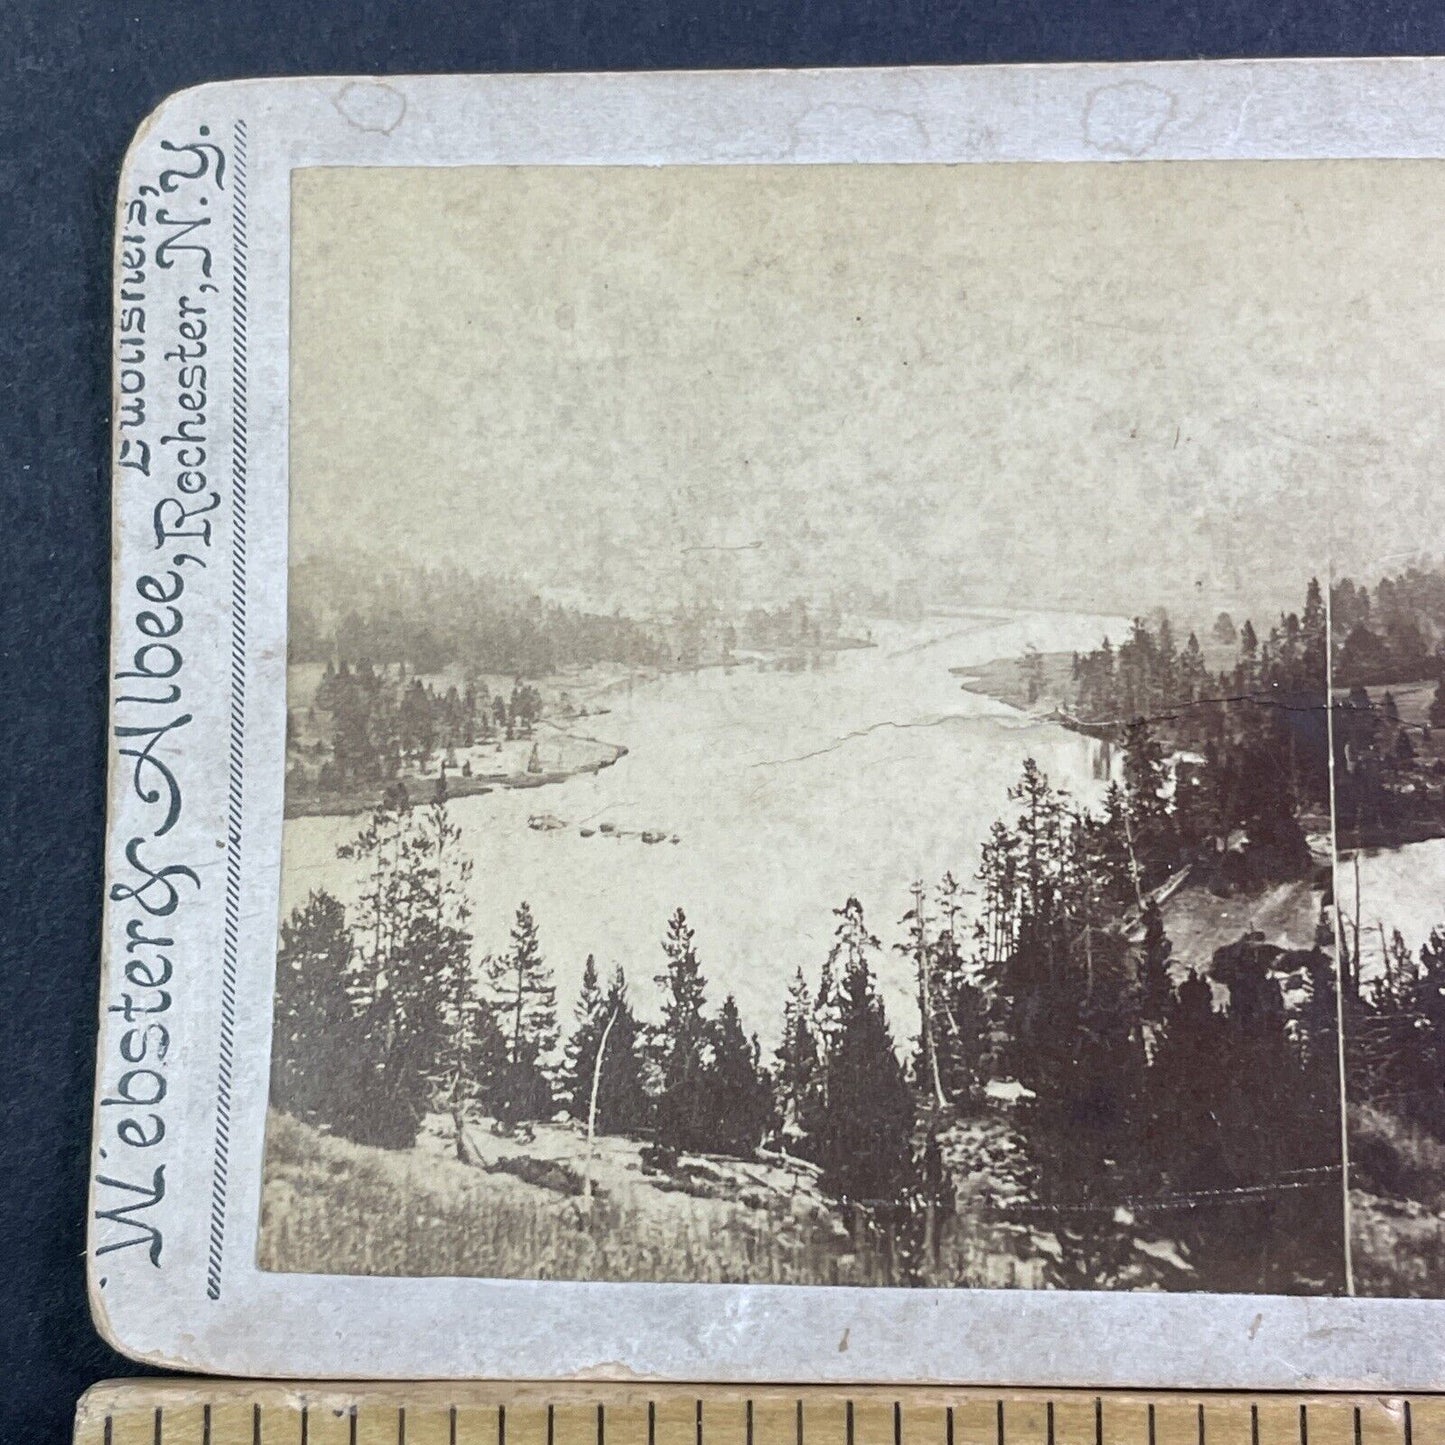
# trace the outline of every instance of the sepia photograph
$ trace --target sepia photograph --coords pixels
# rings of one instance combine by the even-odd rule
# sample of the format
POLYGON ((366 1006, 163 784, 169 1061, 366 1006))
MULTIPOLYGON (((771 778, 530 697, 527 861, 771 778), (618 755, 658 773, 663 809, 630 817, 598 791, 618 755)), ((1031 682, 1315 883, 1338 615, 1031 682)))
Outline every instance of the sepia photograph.
POLYGON ((318 1275, 1340 1295, 1445 1294, 1445 567, 1438 559, 1444 173, 1432 162, 1182 161, 1102 164, 364 167, 299 169, 292 176, 285 811, 259 1254, 264 1271, 318 1275))

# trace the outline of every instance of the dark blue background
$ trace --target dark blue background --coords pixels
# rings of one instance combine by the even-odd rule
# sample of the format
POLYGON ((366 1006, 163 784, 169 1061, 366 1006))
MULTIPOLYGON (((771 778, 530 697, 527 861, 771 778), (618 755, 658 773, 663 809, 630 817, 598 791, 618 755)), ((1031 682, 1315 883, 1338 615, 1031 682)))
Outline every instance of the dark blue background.
POLYGON ((97 1378, 136 1371, 97 1341, 83 1294, 84 1215, 100 907, 108 534, 108 296, 113 188, 122 153, 137 123, 167 92, 208 79, 272 74, 848 65, 1303 55, 1419 54, 1445 51, 1445 7, 1437 0, 1196 0, 983 0, 794 0, 794 4, 684 0, 364 0, 346 5, 290 0, 124 4, 116 0, 0 0, 0 572, 6 602, 0 624, 0 839, 0 1242, 0 1442, 65 1441, 76 1396, 97 1378))

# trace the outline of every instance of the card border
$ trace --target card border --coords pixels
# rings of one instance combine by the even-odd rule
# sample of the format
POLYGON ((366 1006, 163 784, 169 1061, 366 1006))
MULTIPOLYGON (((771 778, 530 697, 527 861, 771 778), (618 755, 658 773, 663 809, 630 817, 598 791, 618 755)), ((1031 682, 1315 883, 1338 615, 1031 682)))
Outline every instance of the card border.
POLYGON ((140 128, 121 175, 116 246, 113 674, 133 673, 138 604, 162 547, 160 476, 139 475, 129 441, 165 457, 163 407, 176 401, 176 379, 160 358, 182 298, 216 287, 208 398, 216 453, 203 495, 217 498, 204 556, 166 570, 186 579, 184 694, 193 708, 137 762, 132 680, 112 680, 104 966, 88 1267, 94 1315, 109 1342, 140 1359, 198 1370, 263 1376, 597 1378, 845 1382, 1442 1389, 1444 1302, 1239 1296, 345 1278, 265 1273, 256 1264, 279 872, 283 767, 246 760, 284 757, 290 174, 307 166, 1105 163, 1169 160, 1445 158, 1445 60, 1431 58, 840 70, 257 80, 206 85, 171 96, 140 128), (134 1102, 122 1049, 135 1032, 125 992, 138 906, 173 938, 168 1058, 149 1060, 164 1095, 151 1113, 134 1102), (157 318, 141 365, 121 323, 134 203, 146 201, 149 254, 145 304, 157 318), (126 426, 136 375, 159 401, 146 424, 126 426), (155 809, 175 788, 182 806, 158 832, 155 809), (136 901, 173 902, 157 916, 136 901))

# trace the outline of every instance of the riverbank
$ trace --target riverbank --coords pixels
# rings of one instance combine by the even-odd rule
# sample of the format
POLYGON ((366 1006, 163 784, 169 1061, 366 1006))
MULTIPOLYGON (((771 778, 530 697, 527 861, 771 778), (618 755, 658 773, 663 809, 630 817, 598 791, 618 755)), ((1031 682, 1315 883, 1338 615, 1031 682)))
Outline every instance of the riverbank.
POLYGON ((977 665, 956 666, 949 669, 950 674, 958 679, 963 690, 993 699, 1030 714, 1062 714, 1051 719, 1068 725, 1066 705, 1071 695, 1073 653, 1034 653, 1033 680, 1026 676, 1023 664, 1019 658, 1002 657, 977 665))
POLYGON ((1021 659, 998 658, 978 666, 960 666, 949 669, 963 690, 1008 705, 1034 719, 1054 723, 1074 733, 1100 741, 1116 741, 1121 730, 1115 722, 1090 723, 1075 716, 1072 710, 1073 653, 1036 653, 1027 669, 1021 659))
POLYGON ((435 798, 444 779, 447 799, 482 795, 500 790, 535 789, 598 773, 613 766, 629 753, 627 746, 567 732, 544 720, 536 736, 453 749, 438 767, 426 770, 405 769, 392 782, 367 789, 325 792, 287 785, 284 807, 284 817, 354 816, 370 811, 382 801, 384 792, 400 785, 410 803, 425 804, 435 798))
MULTIPOLYGON (((351 816, 367 813, 381 802, 386 791, 399 785, 413 805, 434 799, 444 772, 448 799, 544 787, 603 772, 629 754, 627 745, 571 731, 575 723, 608 715, 607 699, 669 677, 738 670, 801 672, 832 664, 840 654, 876 647, 871 639, 840 638, 803 649, 740 651, 702 662, 638 668, 599 664, 537 680, 536 689, 543 711, 539 720, 519 737, 489 737, 469 746, 438 749, 420 767, 414 763, 386 782, 367 787, 333 790, 319 787, 326 744, 312 704, 321 673, 315 666, 290 670, 288 685, 293 705, 284 812, 285 818, 351 816)), ((446 672, 421 679, 439 692, 458 687, 459 678, 446 672)), ((505 679, 484 676, 475 680, 495 697, 505 695, 505 679)))

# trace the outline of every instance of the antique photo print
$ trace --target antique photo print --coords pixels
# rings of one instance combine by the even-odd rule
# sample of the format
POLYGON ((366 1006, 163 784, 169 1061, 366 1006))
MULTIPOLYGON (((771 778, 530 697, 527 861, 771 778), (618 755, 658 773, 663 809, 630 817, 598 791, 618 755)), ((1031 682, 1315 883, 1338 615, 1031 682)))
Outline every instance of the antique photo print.
POLYGON ((259 1259, 264 1270, 346 1275, 1313 1294, 1438 1294, 1445 1285, 1445 854, 1445 572, 1436 556, 1442 172, 1435 164, 1149 162, 1127 165, 319 168, 294 173, 285 826, 259 1259))
POLYGON ((119 181, 116 251, 111 749, 88 1284, 100 1332, 147 1363, 245 1376, 1439 1390, 1445 1267, 1445 563, 1439 379, 1445 372, 1445 59, 542 76, 305 78, 210 84, 172 97, 140 128, 119 181))

